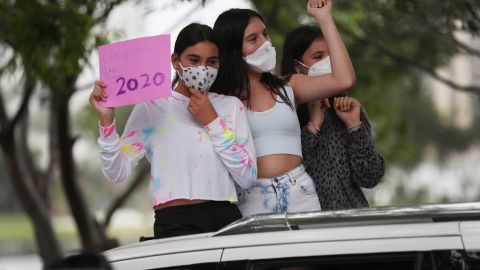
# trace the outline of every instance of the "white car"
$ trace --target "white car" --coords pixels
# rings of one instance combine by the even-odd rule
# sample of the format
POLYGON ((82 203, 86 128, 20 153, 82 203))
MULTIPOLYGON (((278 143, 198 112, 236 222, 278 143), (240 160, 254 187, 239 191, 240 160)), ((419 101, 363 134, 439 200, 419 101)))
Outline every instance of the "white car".
POLYGON ((367 208, 354 210, 272 214, 246 217, 226 227, 218 232, 146 241, 113 249, 103 253, 115 270, 150 269, 277 269, 291 270, 330 269, 416 269, 421 270, 432 269, 480 269, 480 203, 458 203, 460 204, 429 205, 406 207, 367 208))

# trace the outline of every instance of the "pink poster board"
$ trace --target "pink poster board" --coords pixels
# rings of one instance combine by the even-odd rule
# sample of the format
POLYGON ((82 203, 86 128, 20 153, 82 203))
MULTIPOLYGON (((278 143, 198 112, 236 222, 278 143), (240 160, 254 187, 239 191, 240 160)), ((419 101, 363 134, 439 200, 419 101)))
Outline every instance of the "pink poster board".
POLYGON ((146 102, 152 100, 171 96, 171 71, 170 48, 170 35, 160 35, 155 36, 133 39, 105 45, 99 47, 99 56, 100 78, 106 85, 107 101, 98 103, 105 107, 115 107, 146 102))

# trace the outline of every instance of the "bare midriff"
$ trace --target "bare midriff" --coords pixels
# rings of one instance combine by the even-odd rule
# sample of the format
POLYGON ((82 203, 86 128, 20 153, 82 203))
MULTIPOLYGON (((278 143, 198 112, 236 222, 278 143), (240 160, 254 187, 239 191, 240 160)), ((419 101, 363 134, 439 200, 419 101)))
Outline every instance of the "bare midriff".
POLYGON ((272 155, 264 156, 257 158, 257 162, 258 178, 269 178, 281 175, 297 167, 302 163, 302 159, 300 156, 287 154, 276 154, 272 155))
POLYGON ((186 199, 175 199, 162 204, 156 205, 154 208, 154 210, 164 209, 165 208, 175 206, 187 205, 198 204, 202 203, 209 202, 209 200, 193 199, 194 200, 186 199))

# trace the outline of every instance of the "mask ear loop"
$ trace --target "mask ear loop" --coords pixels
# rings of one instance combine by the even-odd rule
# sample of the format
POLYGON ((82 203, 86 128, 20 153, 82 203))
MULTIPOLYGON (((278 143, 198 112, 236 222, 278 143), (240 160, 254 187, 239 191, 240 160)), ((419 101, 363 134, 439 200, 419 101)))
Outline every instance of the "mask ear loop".
MULTIPOLYGON (((180 60, 178 63, 181 69, 182 69, 182 73, 183 73, 185 69, 181 63, 180 60)), ((183 80, 182 74, 181 76, 180 73, 178 70, 174 70, 176 71, 178 76, 179 76, 179 78, 183 80)))
POLYGON ((298 66, 297 60, 295 60, 294 66, 294 70, 296 74, 301 74, 300 70, 298 66))
POLYGON ((300 65, 308 69, 308 70, 311 68, 301 62, 295 59, 294 60, 296 64, 295 67, 296 72, 298 73, 296 74, 301 74, 299 67, 296 65, 300 65))

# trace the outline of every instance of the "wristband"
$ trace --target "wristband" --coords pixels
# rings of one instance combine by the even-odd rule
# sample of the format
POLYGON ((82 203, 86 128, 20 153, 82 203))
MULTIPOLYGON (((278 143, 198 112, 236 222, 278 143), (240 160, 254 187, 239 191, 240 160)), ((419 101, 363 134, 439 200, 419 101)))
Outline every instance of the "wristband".
POLYGON ((308 122, 307 125, 309 125, 316 129, 318 131, 320 131, 320 126, 317 126, 312 123, 313 122, 308 122))
POLYGON ((363 122, 361 120, 360 122, 351 127, 347 128, 347 132, 349 132, 357 128, 362 125, 363 122))

